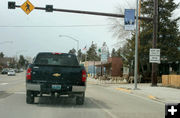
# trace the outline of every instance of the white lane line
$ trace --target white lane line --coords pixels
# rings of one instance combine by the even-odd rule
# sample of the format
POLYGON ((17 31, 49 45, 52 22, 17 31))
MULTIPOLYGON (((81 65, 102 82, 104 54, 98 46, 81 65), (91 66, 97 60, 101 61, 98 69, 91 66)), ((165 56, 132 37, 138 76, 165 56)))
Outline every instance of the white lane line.
POLYGON ((14 94, 26 94, 26 92, 21 92, 23 91, 19 92, 21 91, 17 92, 14 92, 14 94))
POLYGON ((102 105, 95 101, 91 99, 89 100, 94 103, 98 106, 105 112, 112 118, 118 118, 108 110, 103 107, 102 105))
POLYGON ((9 83, 0 83, 0 85, 7 85, 9 83))

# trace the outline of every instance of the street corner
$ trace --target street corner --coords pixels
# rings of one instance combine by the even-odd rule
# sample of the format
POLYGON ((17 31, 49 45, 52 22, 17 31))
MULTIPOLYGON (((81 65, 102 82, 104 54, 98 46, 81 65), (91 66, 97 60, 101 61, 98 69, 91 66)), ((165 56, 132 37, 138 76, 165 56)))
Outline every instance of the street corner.
POLYGON ((118 90, 128 93, 132 93, 132 90, 125 88, 118 87, 120 88, 116 88, 114 89, 118 90))

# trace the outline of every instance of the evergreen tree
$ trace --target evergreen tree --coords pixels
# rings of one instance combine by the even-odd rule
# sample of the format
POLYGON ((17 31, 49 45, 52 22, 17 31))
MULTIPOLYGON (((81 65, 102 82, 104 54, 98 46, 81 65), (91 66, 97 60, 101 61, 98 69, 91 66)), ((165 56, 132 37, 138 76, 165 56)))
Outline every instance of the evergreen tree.
POLYGON ((87 61, 99 61, 100 59, 100 58, 97 53, 96 50, 97 50, 97 46, 96 45, 92 43, 92 44, 87 52, 87 61))
POLYGON ((25 61, 26 61, 23 55, 20 55, 20 57, 19 62, 18 62, 21 67, 25 66, 25 61))
MULTIPOLYGON (((157 48, 161 48, 161 57, 166 57, 168 62, 173 62, 179 60, 180 60, 180 52, 179 52, 177 47, 180 46, 179 33, 177 22, 177 19, 173 19, 172 16, 172 12, 179 6, 174 3, 174 0, 159 0, 158 13, 159 17, 158 18, 158 29, 157 48)), ((149 54, 149 49, 152 48, 153 30, 153 22, 149 22, 143 21, 141 23, 141 28, 142 30, 140 34, 140 41, 139 60, 139 64, 141 65, 141 69, 143 72, 144 68, 144 65, 147 65, 145 66, 149 72, 150 73, 149 54)), ((151 0, 147 0, 143 2, 142 3, 142 8, 141 13, 146 16, 153 17, 153 1, 151 0)), ((136 38, 134 37, 131 39, 133 40, 136 38)))
MULTIPOLYGON (((172 14, 174 10, 179 6, 173 2, 175 1, 173 0, 159 0, 158 17, 159 20, 158 25, 158 29, 157 48, 161 48, 161 56, 166 57, 168 62, 174 62, 180 60, 180 51, 178 51, 178 47, 180 47, 180 34, 178 28, 177 22, 180 18, 174 19, 172 18, 172 14)), ((140 31, 140 39, 139 58, 139 62, 140 68, 139 66, 140 71, 144 71, 146 67, 146 71, 148 71, 148 73, 152 73, 151 72, 149 60, 149 49, 152 48, 153 32, 153 22, 146 21, 142 20, 140 26, 141 30, 140 31)), ((127 65, 130 65, 132 61, 134 59, 135 33, 132 33, 132 37, 131 39, 127 39, 127 43, 125 44, 121 50, 122 56, 123 56, 127 59, 123 62, 127 65)), ((143 0, 141 3, 141 12, 142 16, 149 17, 153 17, 153 7, 154 5, 153 0, 143 0)))
POLYGON ((4 57, 4 53, 2 51, 0 54, 0 58, 3 58, 4 57))
POLYGON ((86 54, 83 54, 82 52, 82 56, 81 61, 84 62, 86 61, 86 54))
POLYGON ((113 57, 117 56, 116 51, 114 48, 112 50, 111 57, 113 57))
POLYGON ((74 48, 68 51, 70 52, 67 53, 71 54, 75 54, 76 52, 76 50, 74 48))

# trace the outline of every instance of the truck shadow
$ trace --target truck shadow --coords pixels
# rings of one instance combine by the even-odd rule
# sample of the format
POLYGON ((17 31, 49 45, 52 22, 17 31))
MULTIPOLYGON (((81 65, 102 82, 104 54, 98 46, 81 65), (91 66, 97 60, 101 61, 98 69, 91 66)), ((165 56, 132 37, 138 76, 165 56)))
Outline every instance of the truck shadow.
POLYGON ((102 101, 97 100, 91 97, 85 97, 85 100, 83 105, 76 105, 76 99, 74 98, 62 97, 58 98, 46 97, 39 97, 35 99, 35 103, 33 103, 39 107, 54 107, 69 108, 96 108, 103 109, 101 108, 111 109, 111 108, 107 106, 107 104, 102 101))

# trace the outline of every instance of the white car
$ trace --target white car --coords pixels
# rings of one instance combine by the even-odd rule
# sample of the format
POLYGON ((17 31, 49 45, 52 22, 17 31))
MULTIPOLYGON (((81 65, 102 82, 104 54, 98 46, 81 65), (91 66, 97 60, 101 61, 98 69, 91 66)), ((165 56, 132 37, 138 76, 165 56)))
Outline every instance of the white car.
POLYGON ((8 72, 8 76, 15 76, 16 74, 14 70, 9 70, 8 72))

